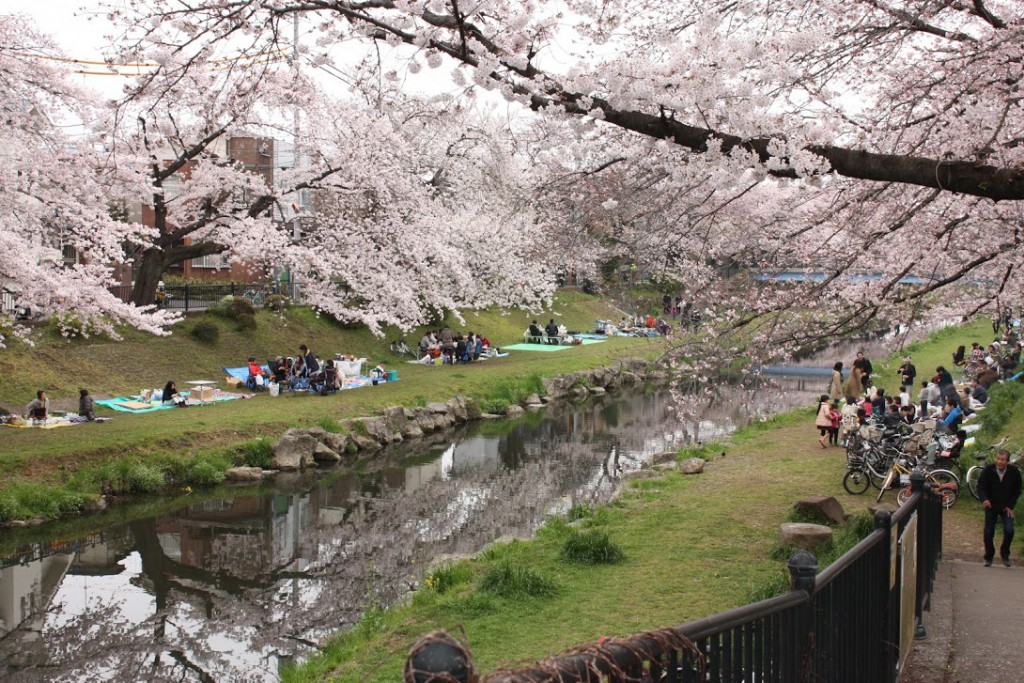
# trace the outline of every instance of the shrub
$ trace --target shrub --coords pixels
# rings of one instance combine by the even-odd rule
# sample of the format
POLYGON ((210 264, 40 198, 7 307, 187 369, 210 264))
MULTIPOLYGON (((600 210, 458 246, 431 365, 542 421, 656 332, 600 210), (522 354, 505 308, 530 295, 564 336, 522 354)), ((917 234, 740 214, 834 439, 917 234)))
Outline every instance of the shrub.
POLYGON ((245 332, 255 330, 257 327, 257 321, 254 314, 243 313, 236 316, 236 328, 238 331, 245 332))
POLYGON ((166 483, 164 473, 159 469, 150 465, 144 464, 137 464, 132 466, 127 477, 125 479, 126 491, 130 492, 147 493, 154 492, 164 487, 166 483))
POLYGON ((574 503, 567 512, 567 518, 570 522, 579 520, 590 517, 592 513, 592 511, 589 505, 585 503, 574 503))
POLYGON ((209 320, 200 320, 190 331, 190 335, 198 341, 208 345, 215 345, 219 340, 220 328, 213 322, 209 320))
POLYGON ((466 584, 472 579, 472 567, 466 562, 456 564, 446 563, 439 567, 425 578, 424 582, 427 589, 432 590, 439 594, 444 594, 458 586, 466 584))
POLYGON ((567 562, 583 564, 612 564, 622 562, 625 558, 625 554, 620 545, 613 542, 607 532, 596 530, 590 530, 583 532, 574 532, 567 538, 560 554, 561 559, 567 562))
POLYGON ((267 296, 264 302, 264 307, 276 313, 281 313, 292 305, 289 298, 280 294, 273 294, 268 296, 267 296))
POLYGON ((261 438, 242 444, 238 453, 240 457, 235 459, 238 464, 256 467, 260 467, 265 469, 269 468, 273 460, 273 450, 271 441, 267 438, 261 438))
POLYGON ((213 486, 222 483, 225 478, 225 472, 209 461, 203 461, 199 460, 190 464, 187 470, 185 479, 187 483, 199 486, 213 486))
POLYGON ((502 560, 489 568, 483 577, 480 586, 482 591, 506 598, 540 597, 553 595, 558 590, 554 581, 519 561, 507 560, 502 560))
POLYGON ((475 420, 480 418, 483 412, 478 403, 474 400, 471 399, 466 401, 466 406, 467 416, 469 420, 475 420))

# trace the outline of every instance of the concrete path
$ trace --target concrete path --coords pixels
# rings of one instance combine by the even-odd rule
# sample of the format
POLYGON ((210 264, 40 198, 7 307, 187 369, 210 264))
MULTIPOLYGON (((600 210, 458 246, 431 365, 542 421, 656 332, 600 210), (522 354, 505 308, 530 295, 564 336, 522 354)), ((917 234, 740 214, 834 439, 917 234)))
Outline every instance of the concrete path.
POLYGON ((986 568, 980 562, 942 561, 939 568, 930 612, 924 614, 924 623, 928 637, 916 645, 900 683, 1016 683, 1024 680, 1024 603, 1021 597, 1024 586, 1024 567, 1004 568, 998 559, 993 566, 986 568))

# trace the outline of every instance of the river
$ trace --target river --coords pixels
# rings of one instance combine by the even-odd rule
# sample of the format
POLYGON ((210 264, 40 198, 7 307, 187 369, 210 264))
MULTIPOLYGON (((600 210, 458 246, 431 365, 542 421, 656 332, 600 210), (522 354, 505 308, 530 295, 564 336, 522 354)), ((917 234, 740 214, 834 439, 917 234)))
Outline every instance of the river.
MULTIPOLYGON (((495 539, 530 536, 545 519, 579 503, 597 504, 610 500, 624 475, 663 451, 724 437, 739 426, 794 407, 811 405, 824 386, 823 378, 782 378, 709 388, 679 388, 609 396, 578 406, 559 404, 517 422, 487 421, 386 451, 357 471, 327 470, 278 477, 261 487, 231 488, 194 494, 195 502, 152 517, 142 513, 126 523, 126 509, 95 517, 89 532, 55 534, 50 527, 40 527, 0 563, 0 666, 10 681, 113 680, 276 681, 281 664, 308 655, 323 636, 355 624, 369 604, 391 605, 417 586, 424 568, 444 558, 473 554, 495 539)), ((852 357, 850 349, 829 352, 841 358, 852 357)))

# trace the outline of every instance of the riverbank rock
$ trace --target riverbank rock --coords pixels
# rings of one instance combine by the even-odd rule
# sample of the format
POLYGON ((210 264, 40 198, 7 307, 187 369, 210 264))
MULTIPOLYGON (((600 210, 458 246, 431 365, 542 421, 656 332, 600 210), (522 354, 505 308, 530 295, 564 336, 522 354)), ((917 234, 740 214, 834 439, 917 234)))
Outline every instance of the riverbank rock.
POLYGON ((448 408, 448 413, 454 418, 455 422, 463 423, 468 420, 467 408, 466 406, 465 399, 460 396, 448 400, 446 404, 448 408))
POLYGON ((274 455, 271 465, 273 469, 286 471, 299 469, 314 464, 313 451, 318 443, 317 439, 306 431, 288 430, 272 447, 274 455))
POLYGON ((800 500, 794 504, 794 510, 803 517, 818 520, 827 523, 841 524, 845 522, 847 516, 842 506, 837 499, 831 496, 815 496, 800 500))
POLYGON ((657 453, 651 456, 648 462, 648 465, 652 466, 664 463, 675 463, 677 456, 677 452, 669 450, 657 453))
POLYGON ((540 397, 537 393, 533 393, 527 397, 524 403, 528 406, 531 405, 540 405, 542 402, 540 397))
POLYGON ((432 413, 445 413, 448 411, 448 407, 446 403, 436 402, 427 403, 426 410, 432 413))
POLYGON ((690 475, 695 474, 699 474, 703 472, 705 467, 706 462, 704 459, 696 457, 692 457, 684 460, 679 464, 679 469, 681 473, 690 475))
POLYGON ((339 433, 326 433, 324 437, 320 442, 321 443, 336 453, 341 454, 346 453, 348 449, 349 437, 347 434, 339 433))
POLYGON ((490 413, 481 413, 480 418, 486 420, 502 419, 504 416, 498 414, 490 413))
POLYGON ((338 453, 331 449, 323 443, 317 443, 316 447, 314 448, 313 455, 314 460, 319 463, 324 463, 333 464, 341 461, 341 457, 338 453))
POLYGON ((540 404, 526 404, 526 410, 532 413, 538 412, 547 406, 540 404))
POLYGON ((831 540, 834 531, 829 527, 822 525, 806 523, 785 523, 780 526, 779 543, 783 545, 791 545, 806 550, 814 550, 831 540))
POLYGON ((101 495, 96 498, 85 503, 82 507, 82 513, 91 513, 100 512, 106 510, 108 506, 108 502, 105 496, 101 495))
POLYGON ((264 475, 263 469, 256 467, 243 467, 228 468, 225 472, 225 480, 232 482, 243 482, 258 481, 262 479, 264 475))
POLYGON ((592 395, 599 396, 606 394, 606 389, 601 386, 590 386, 589 391, 592 395))
POLYGON ((514 404, 510 405, 506 411, 506 416, 510 418, 517 418, 522 416, 526 411, 519 405, 514 404))

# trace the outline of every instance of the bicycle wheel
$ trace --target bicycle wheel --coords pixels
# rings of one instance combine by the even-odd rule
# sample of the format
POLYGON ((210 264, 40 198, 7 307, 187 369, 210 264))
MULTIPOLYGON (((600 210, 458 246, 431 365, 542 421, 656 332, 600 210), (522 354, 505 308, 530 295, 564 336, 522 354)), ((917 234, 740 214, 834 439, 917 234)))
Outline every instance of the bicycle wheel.
POLYGON ((398 340, 391 342, 390 349, 396 356, 402 357, 409 354, 409 349, 407 345, 403 340, 398 340))
POLYGON ((880 502, 886 490, 892 485, 896 478, 896 473, 894 469, 890 469, 883 481, 880 487, 876 502, 880 502))
POLYGON ((899 489, 897 493, 896 501, 898 506, 902 506, 909 498, 911 494, 911 490, 910 486, 904 486, 899 489))
POLYGON ((852 469, 847 471, 844 477, 843 482, 844 489, 849 493, 855 495, 863 494, 868 488, 870 484, 870 477, 866 471, 859 469, 852 469))
POLYGON ((954 473, 948 470, 938 469, 928 473, 926 477, 926 482, 941 498, 943 507, 949 509, 954 506, 958 498, 959 484, 959 480, 954 473))
POLYGON ((983 470, 983 466, 979 465, 975 465, 968 470, 965 476, 965 482, 969 491, 974 498, 980 500, 980 496, 978 486, 981 474, 983 470))

